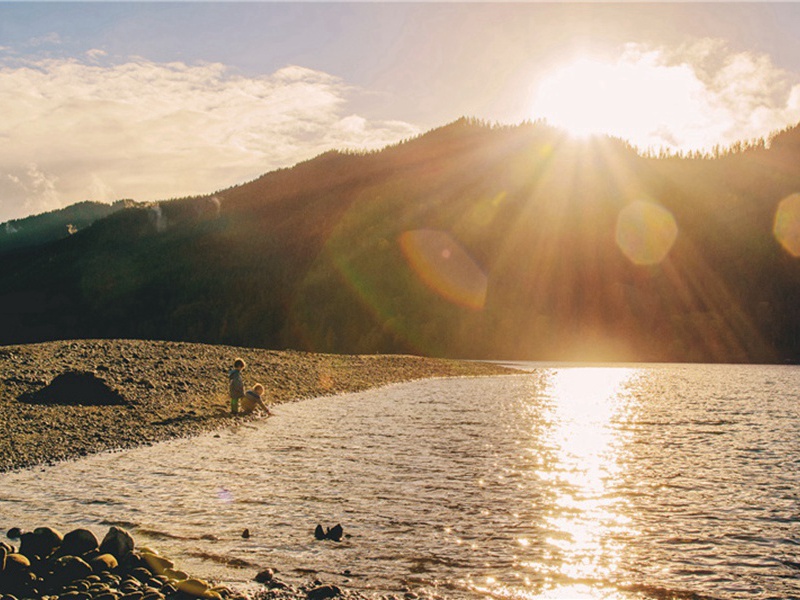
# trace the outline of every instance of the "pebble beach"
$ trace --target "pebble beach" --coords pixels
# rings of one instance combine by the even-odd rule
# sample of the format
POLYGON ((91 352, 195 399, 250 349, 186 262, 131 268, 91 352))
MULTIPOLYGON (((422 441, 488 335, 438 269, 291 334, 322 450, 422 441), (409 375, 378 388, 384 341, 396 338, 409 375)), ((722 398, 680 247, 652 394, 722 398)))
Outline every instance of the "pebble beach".
POLYGON ((237 356, 248 364, 242 375, 248 387, 260 382, 266 389, 265 400, 269 406, 315 397, 354 392, 389 384, 433 377, 474 376, 509 373, 513 370, 488 363, 427 358, 405 355, 333 355, 206 345, 191 343, 126 340, 80 340, 0 347, 0 429, 6 433, 0 437, 0 472, 80 457, 91 453, 135 447, 221 428, 238 419, 259 418, 230 415, 227 374, 237 356), (91 374, 118 397, 115 403, 70 394, 49 397, 46 392, 56 377, 68 372, 91 374))

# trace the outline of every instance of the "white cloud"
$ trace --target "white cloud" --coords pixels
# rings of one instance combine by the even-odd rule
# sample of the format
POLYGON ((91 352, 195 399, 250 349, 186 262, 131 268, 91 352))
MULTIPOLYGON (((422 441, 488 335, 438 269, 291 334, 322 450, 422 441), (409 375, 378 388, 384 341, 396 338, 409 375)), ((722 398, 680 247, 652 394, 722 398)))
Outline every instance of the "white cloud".
POLYGON ((534 117, 542 117, 579 133, 600 132, 622 137, 641 147, 664 147, 674 150, 711 149, 714 145, 727 146, 738 141, 748 141, 761 138, 800 121, 800 75, 786 72, 773 64, 768 56, 750 52, 733 52, 723 41, 706 39, 674 49, 648 47, 637 44, 627 45, 616 62, 602 62, 583 59, 565 66, 555 72, 540 86, 534 105, 534 117))
POLYGON ((0 179, 0 221, 56 208, 87 199, 106 201, 122 198, 150 200, 206 193, 242 182, 279 167, 289 166, 333 148, 379 148, 420 132, 409 123, 372 121, 346 112, 349 96, 356 92, 339 79, 328 74, 293 65, 264 77, 245 77, 220 64, 157 63, 135 58, 121 64, 102 66, 92 62, 103 53, 91 51, 88 63, 75 60, 48 60, 0 65, 0 179))

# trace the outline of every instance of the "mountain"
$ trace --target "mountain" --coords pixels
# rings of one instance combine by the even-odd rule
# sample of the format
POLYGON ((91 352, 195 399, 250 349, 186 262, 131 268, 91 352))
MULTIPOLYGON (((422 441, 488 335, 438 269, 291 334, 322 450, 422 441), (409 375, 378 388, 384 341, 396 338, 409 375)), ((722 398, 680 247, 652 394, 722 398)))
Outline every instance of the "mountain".
POLYGON ((466 358, 766 362, 796 360, 800 354, 800 263, 791 253, 793 199, 800 189, 800 129, 792 128, 774 136, 770 144, 740 147, 713 156, 643 157, 622 141, 609 138, 574 139, 539 122, 501 128, 463 119, 374 154, 330 153, 209 196, 127 206, 66 237, 3 256, 0 277, 9 284, 0 291, 0 344, 71 338, 143 338, 350 353, 401 352, 466 358), (776 218, 785 228, 776 236, 776 218))
POLYGON ((0 255, 16 250, 22 249, 44 244, 65 238, 89 226, 98 220, 121 209, 132 206, 133 202, 129 200, 120 200, 111 204, 85 201, 60 209, 37 215, 5 222, 0 228, 0 255))

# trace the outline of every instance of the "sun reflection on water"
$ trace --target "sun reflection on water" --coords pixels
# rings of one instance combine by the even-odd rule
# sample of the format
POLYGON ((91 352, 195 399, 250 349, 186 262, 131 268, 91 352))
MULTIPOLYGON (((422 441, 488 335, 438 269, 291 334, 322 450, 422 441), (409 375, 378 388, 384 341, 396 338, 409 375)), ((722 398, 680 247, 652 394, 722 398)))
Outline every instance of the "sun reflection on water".
POLYGON ((586 368, 554 369, 547 379, 544 402, 535 408, 543 425, 536 432, 535 446, 545 449, 535 474, 545 491, 547 500, 539 526, 543 548, 528 560, 520 560, 519 564, 527 576, 541 584, 525 590, 486 586, 492 596, 538 600, 564 598, 610 599, 619 597, 617 591, 609 587, 624 558, 625 540, 632 534, 630 520, 625 513, 624 498, 614 490, 623 469, 620 459, 625 451, 625 432, 619 425, 630 419, 631 401, 625 387, 636 376, 636 368, 586 368))

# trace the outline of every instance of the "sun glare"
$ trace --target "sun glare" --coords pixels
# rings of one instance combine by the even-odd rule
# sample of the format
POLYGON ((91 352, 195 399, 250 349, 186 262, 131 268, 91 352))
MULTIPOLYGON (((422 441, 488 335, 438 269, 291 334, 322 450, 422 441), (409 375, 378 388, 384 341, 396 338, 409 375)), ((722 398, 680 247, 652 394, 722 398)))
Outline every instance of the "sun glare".
POLYGON ((583 58, 554 70, 537 88, 532 107, 532 115, 534 119, 542 118, 576 136, 606 134, 622 138, 641 148, 659 146, 702 145, 708 141, 693 139, 692 130, 700 117, 695 99, 702 90, 696 79, 687 67, 658 65, 643 59, 622 61, 614 63, 583 58))

